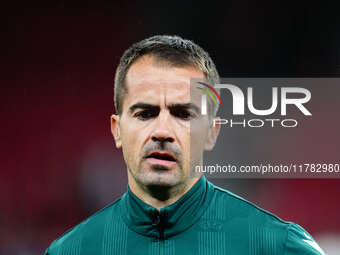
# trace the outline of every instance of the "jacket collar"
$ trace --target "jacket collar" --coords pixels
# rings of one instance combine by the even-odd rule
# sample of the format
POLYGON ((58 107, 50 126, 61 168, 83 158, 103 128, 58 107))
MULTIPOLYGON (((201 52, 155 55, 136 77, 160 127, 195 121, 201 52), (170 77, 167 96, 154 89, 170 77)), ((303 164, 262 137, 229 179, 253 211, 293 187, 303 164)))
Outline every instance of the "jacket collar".
POLYGON ((178 200, 174 203, 163 208, 161 208, 160 212, 155 208, 145 203, 141 200, 131 191, 129 187, 126 193, 122 197, 120 205, 121 214, 124 221, 131 230, 143 235, 158 238, 167 238, 184 231, 198 221, 210 203, 213 193, 213 186, 206 179, 203 174, 200 179, 195 183, 193 187, 178 200))

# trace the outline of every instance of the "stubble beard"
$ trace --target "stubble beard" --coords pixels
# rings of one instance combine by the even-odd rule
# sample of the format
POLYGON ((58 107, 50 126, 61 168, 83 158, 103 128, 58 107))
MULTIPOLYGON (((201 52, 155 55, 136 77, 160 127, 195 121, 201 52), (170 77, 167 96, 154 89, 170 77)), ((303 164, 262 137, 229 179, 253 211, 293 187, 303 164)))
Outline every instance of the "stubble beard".
POLYGON ((133 170, 128 167, 128 171, 129 171, 136 184, 145 192, 157 199, 161 201, 165 201, 180 194, 185 190, 187 186, 187 182, 185 180, 189 177, 185 177, 185 176, 182 164, 178 163, 177 168, 172 170, 166 169, 162 166, 153 165, 153 169, 149 169, 143 164, 144 162, 142 161, 136 171, 133 170))

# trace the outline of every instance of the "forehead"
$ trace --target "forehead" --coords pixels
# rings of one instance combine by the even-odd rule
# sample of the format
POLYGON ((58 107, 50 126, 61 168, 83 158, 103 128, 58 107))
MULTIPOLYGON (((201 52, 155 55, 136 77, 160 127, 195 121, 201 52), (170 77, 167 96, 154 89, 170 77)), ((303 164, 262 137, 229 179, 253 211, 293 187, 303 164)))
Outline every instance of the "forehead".
POLYGON ((128 93, 125 97, 123 106, 130 105, 138 101, 144 101, 155 104, 168 103, 189 103, 193 95, 190 95, 190 80, 194 78, 204 78, 205 76, 203 72, 197 68, 191 66, 177 67, 173 66, 169 63, 157 61, 151 56, 146 55, 140 58, 134 63, 130 67, 125 80, 128 93))

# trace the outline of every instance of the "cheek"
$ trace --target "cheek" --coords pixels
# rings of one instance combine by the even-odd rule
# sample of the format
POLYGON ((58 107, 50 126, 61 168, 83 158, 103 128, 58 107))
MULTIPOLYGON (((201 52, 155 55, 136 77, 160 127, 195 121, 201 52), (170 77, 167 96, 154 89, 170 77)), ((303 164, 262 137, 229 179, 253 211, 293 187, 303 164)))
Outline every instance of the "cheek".
POLYGON ((200 125, 196 125, 190 129, 190 146, 191 154, 192 156, 201 155, 204 149, 207 138, 208 133, 208 129, 205 124, 200 123, 200 125))
POLYGON ((191 137, 192 135, 191 134, 190 125, 181 123, 176 123, 176 124, 173 129, 177 141, 176 141, 178 145, 181 149, 183 154, 187 154, 190 152, 191 142, 192 141, 191 137))
POLYGON ((137 138, 136 134, 138 133, 129 130, 129 128, 127 128, 121 133, 122 147, 125 157, 134 157, 135 152, 137 145, 137 138))
POLYGON ((202 124, 202 122, 197 122, 193 121, 188 128, 184 129, 183 130, 181 138, 183 149, 183 153, 187 155, 187 157, 201 157, 202 152, 205 145, 205 143, 207 136, 207 129, 206 125, 202 124))

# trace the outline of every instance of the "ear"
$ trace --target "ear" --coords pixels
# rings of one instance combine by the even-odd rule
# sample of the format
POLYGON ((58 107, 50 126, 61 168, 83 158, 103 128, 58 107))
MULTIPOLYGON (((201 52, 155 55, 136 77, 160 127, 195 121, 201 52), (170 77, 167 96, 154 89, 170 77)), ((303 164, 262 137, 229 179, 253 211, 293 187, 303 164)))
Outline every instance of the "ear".
POLYGON ((209 129, 207 139, 204 148, 204 150, 209 151, 211 151, 214 147, 218 136, 220 131, 220 121, 214 121, 215 119, 219 119, 219 117, 215 117, 217 118, 213 118, 209 127, 209 129))
POLYGON ((119 115, 114 115, 114 113, 111 117, 111 131, 115 141, 116 147, 117 148, 121 148, 122 146, 120 133, 119 122, 119 115))

